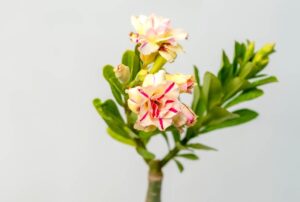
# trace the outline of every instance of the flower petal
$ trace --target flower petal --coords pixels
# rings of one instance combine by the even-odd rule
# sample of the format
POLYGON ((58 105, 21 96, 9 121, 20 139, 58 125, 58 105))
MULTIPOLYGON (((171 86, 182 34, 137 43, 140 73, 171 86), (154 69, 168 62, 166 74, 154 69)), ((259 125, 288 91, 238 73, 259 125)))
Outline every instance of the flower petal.
POLYGON ((145 78, 143 83, 143 87, 151 86, 155 86, 165 83, 165 76, 166 72, 163 70, 161 70, 155 74, 148 74, 145 78))
POLYGON ((158 51, 159 47, 160 46, 156 44, 148 41, 149 42, 145 41, 144 44, 143 42, 139 48, 139 51, 144 55, 148 55, 157 51, 158 51))

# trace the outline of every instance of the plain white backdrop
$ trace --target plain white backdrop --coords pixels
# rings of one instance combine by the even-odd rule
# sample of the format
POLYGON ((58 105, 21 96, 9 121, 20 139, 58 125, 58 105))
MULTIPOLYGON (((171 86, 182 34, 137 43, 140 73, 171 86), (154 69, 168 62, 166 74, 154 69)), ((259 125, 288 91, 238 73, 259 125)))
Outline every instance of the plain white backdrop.
MULTIPOLYGON (((172 72, 192 73, 192 64, 198 64, 202 73, 207 70, 216 72, 219 66, 222 47, 232 56, 234 40, 255 40, 259 46, 266 42, 277 42, 277 53, 271 56, 271 62, 266 72, 277 76, 281 82, 264 87, 266 96, 243 106, 255 109, 260 113, 259 118, 248 124, 211 133, 198 139, 201 142, 217 148, 219 152, 199 152, 201 160, 194 162, 185 162, 185 172, 180 175, 173 163, 165 168, 165 179, 163 187, 163 202, 300 202, 299 113, 299 78, 299 35, 300 3, 296 0, 193 0, 178 1, 170 0, 111 0, 107 1, 93 0, 80 1, 76 0, 14 0, 8 1, 0 0, 0 184, 0 202, 143 202, 146 190, 147 168, 132 148, 115 142, 105 132, 105 125, 93 108, 92 101, 96 96, 105 99, 112 97, 110 91, 101 74, 101 67, 108 63, 114 65, 119 63, 123 51, 133 47, 128 38, 128 34, 132 29, 130 22, 130 15, 155 13, 172 19, 174 27, 180 27, 190 33, 189 41, 183 43, 186 53, 179 56, 176 62, 168 69, 172 72)), ((160 154, 166 151, 162 139, 157 138, 151 145, 152 149, 160 154)))

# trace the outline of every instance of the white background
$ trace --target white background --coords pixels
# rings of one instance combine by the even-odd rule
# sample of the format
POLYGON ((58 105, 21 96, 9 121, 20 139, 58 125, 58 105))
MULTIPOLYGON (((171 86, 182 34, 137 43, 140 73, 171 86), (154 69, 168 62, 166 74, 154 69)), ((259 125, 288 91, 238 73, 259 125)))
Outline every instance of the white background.
MULTIPOLYGON (((93 98, 98 97, 106 99, 111 97, 110 90, 101 75, 101 67, 108 63, 115 65, 119 63, 123 51, 134 46, 128 39, 128 34, 132 29, 129 19, 131 15, 155 13, 172 19, 174 27, 181 27, 191 34, 189 40, 183 43, 186 53, 179 56, 176 62, 170 66, 169 71, 191 73, 193 64, 198 64, 202 73, 206 70, 216 72, 219 66, 222 47, 232 54, 234 40, 256 40, 259 47, 266 42, 277 42, 277 53, 271 57, 271 62, 266 72, 278 76, 280 83, 265 86, 265 96, 244 106, 257 110, 260 114, 259 118, 248 124, 207 134, 197 140, 219 149, 219 152, 200 152, 201 160, 194 162, 184 162, 186 168, 184 174, 179 174, 173 162, 166 168, 163 195, 163 202, 300 202, 299 113, 299 72, 299 35, 300 4, 298 0, 226 0, 187 0, 183 1, 165 0, 161 1, 149 0, 111 0, 107 1, 93 0, 51 0, 46 1, 36 0, 1 0, 0 5, 0 166, 0 202, 141 202, 145 199, 147 167, 131 147, 119 144, 106 135, 104 122, 99 118, 92 105, 93 98)), ((159 137, 151 144, 151 148, 161 154, 165 151, 165 144, 159 137)))

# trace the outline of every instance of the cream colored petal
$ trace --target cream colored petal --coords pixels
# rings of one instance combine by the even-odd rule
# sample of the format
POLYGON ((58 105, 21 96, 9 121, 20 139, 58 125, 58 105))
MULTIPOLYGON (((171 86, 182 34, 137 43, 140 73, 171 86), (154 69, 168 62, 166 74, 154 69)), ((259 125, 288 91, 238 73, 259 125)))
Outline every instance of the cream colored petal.
POLYGON ((131 88, 126 91, 128 93, 129 99, 133 102, 134 102, 138 105, 140 105, 144 103, 147 99, 147 97, 141 93, 141 88, 139 87, 134 87, 136 88, 131 88))
POLYGON ((135 113, 138 113, 140 107, 141 106, 137 104, 137 103, 130 99, 128 99, 127 103, 130 110, 135 113))
POLYGON ((143 83, 143 87, 151 86, 155 86, 165 83, 165 76, 166 72, 163 70, 161 70, 155 74, 148 74, 145 78, 143 83))
POLYGON ((148 19, 148 17, 143 15, 139 15, 141 16, 132 16, 131 18, 131 22, 133 26, 137 32, 137 33, 141 35, 145 34, 148 28, 149 28, 149 24, 147 23, 148 19))
POLYGON ((148 55, 157 51, 158 51, 159 47, 160 46, 155 43, 149 42, 151 41, 146 41, 148 42, 144 42, 139 48, 139 51, 144 55, 148 55))
POLYGON ((195 79, 193 75, 175 74, 166 74, 165 79, 166 77, 166 80, 175 82, 179 87, 181 93, 182 92, 191 92, 193 88, 195 79))
POLYGON ((168 83, 164 85, 164 90, 165 88, 164 95, 164 96, 170 99, 178 99, 178 98, 180 94, 179 88, 177 84, 173 82, 166 82, 168 83))
POLYGON ((171 63, 175 60, 177 56, 176 52, 168 50, 168 49, 164 50, 159 51, 159 54, 169 62, 171 63))
POLYGON ((155 125, 159 130, 164 131, 170 126, 172 125, 173 120, 171 119, 165 119, 161 118, 163 119, 155 119, 155 122, 154 120, 155 125))
POLYGON ((173 29, 172 32, 172 34, 176 40, 184 40, 188 38, 188 33, 187 33, 180 29, 173 29))
POLYGON ((141 126, 139 123, 135 123, 134 126, 135 129, 138 130, 145 131, 146 132, 150 132, 156 130, 156 126, 153 125, 145 127, 141 126))

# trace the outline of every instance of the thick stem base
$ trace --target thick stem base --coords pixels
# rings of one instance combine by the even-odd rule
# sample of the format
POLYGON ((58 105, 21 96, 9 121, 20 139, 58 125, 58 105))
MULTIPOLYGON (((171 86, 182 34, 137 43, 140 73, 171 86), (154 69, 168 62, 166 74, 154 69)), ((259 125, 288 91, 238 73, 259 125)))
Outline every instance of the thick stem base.
POLYGON ((161 190, 163 175, 160 161, 153 161, 149 163, 149 167, 148 186, 148 190, 146 198, 146 202, 161 202, 161 190))

